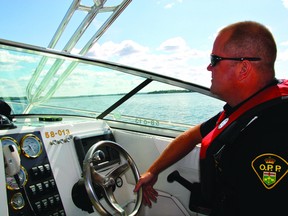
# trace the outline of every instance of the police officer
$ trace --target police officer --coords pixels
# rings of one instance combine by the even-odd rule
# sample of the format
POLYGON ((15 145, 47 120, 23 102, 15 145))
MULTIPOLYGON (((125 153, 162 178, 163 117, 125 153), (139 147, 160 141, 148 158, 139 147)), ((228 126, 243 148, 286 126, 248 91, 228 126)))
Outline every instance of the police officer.
POLYGON ((207 68, 212 77, 210 91, 227 102, 221 112, 207 121, 186 131, 172 141, 159 157, 141 177, 134 190, 138 191, 141 186, 143 190, 143 203, 151 207, 151 200, 156 201, 158 193, 153 187, 156 182, 159 174, 168 167, 188 154, 198 143, 202 143, 200 155, 200 171, 202 194, 210 205, 212 216, 254 215, 283 215, 287 214, 286 202, 288 193, 288 143, 286 135, 288 127, 288 104, 285 99, 288 94, 288 84, 286 80, 275 80, 274 65, 277 53, 276 44, 270 31, 260 23, 248 21, 232 24, 222 29, 214 41, 211 57, 211 62, 207 68))

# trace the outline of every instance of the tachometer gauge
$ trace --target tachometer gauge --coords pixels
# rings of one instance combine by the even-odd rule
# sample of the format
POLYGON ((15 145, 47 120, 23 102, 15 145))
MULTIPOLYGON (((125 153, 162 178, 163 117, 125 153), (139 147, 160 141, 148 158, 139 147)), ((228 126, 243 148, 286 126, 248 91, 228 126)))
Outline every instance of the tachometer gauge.
POLYGON ((25 205, 25 201, 22 194, 19 192, 15 194, 14 194, 11 199, 11 202, 10 202, 13 209, 17 210, 22 209, 25 205))
POLYGON ((40 139, 36 136, 32 134, 27 134, 29 135, 25 135, 21 140, 20 145, 25 157, 31 158, 35 158, 39 156, 42 152, 42 143, 40 139))
POLYGON ((1 140, 2 146, 8 145, 12 145, 16 146, 17 150, 18 148, 18 152, 20 155, 20 148, 19 144, 16 140, 11 137, 2 137, 0 140, 1 140))
MULTIPOLYGON (((20 186, 25 186, 28 180, 28 174, 26 170, 22 165, 19 172, 18 171, 18 175, 20 180, 20 186)), ((6 176, 6 185, 9 190, 18 190, 19 188, 19 187, 14 177, 10 176, 6 176)))

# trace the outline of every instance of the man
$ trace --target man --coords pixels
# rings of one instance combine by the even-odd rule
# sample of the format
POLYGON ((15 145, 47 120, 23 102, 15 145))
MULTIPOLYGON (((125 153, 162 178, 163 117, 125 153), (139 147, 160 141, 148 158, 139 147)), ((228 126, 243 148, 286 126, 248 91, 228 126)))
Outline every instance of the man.
POLYGON ((229 25, 220 31, 214 42, 211 58, 211 62, 207 68, 212 73, 211 92, 227 102, 223 111, 209 120, 188 130, 175 139, 141 177, 135 188, 136 192, 142 186, 144 204, 151 206, 151 201, 156 201, 157 193, 153 187, 157 180, 158 175, 165 169, 189 153, 198 143, 202 143, 200 154, 200 177, 203 196, 210 203, 212 211, 210 215, 246 215, 288 215, 288 208, 286 203, 288 192, 288 142, 286 136, 288 129, 288 104, 285 100, 285 96, 288 95, 288 82, 275 80, 274 64, 277 52, 275 40, 269 30, 261 24, 250 21, 246 21, 229 25))

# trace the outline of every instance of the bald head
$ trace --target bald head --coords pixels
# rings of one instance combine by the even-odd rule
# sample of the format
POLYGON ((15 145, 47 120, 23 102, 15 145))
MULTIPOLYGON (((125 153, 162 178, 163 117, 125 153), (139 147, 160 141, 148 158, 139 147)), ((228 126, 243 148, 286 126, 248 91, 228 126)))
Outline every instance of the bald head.
POLYGON ((274 64, 276 59, 277 51, 276 44, 272 34, 265 26, 259 23, 250 21, 245 21, 232 24, 224 28, 219 32, 219 36, 225 34, 227 39, 223 48, 223 51, 233 56, 238 57, 260 57, 261 61, 255 66, 258 67, 259 71, 270 73, 274 78, 274 64))
POLYGON ((219 63, 213 65, 209 64, 207 70, 212 72, 211 92, 217 95, 225 101, 231 106, 235 106, 253 95, 274 81, 275 77, 274 65, 277 51, 275 42, 272 34, 266 27, 259 23, 248 21, 232 24, 222 29, 215 40, 213 46, 212 54, 213 54, 219 57, 219 63))

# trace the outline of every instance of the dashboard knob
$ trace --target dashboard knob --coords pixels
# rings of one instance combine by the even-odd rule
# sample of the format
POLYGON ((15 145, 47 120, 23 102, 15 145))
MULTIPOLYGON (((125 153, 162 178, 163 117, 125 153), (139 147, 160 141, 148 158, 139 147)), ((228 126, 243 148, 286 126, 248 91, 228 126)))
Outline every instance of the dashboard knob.
POLYGON ((93 154, 93 158, 94 158, 98 161, 103 161, 105 159, 105 155, 103 151, 102 150, 98 150, 93 154))

